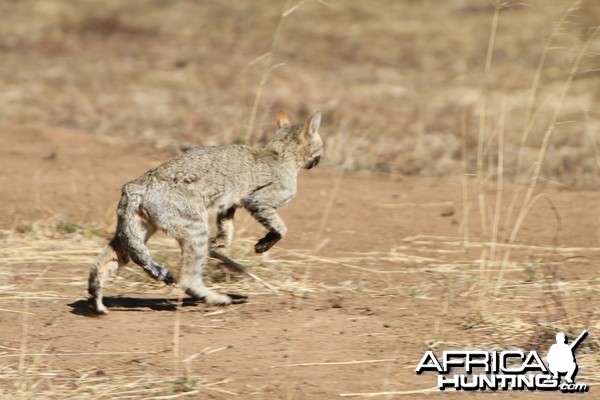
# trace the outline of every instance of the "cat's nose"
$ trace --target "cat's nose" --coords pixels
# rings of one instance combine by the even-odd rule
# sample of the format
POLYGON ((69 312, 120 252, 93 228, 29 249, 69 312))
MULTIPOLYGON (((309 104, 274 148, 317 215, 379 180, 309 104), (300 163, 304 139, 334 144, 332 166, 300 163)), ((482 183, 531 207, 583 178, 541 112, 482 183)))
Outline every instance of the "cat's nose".
POLYGON ((316 157, 311 161, 307 164, 306 169, 310 169, 317 165, 319 162, 321 158, 320 154, 319 156, 316 157))

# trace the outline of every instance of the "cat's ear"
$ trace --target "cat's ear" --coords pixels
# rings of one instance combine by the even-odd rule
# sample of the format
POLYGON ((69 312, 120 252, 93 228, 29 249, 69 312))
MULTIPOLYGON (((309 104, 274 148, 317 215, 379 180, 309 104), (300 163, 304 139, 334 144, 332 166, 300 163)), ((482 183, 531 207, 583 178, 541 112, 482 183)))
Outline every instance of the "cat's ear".
POLYGON ((321 123, 321 113, 317 111, 316 113, 312 115, 305 125, 305 132, 307 136, 311 137, 318 133, 319 128, 321 123))
POLYGON ((286 114, 282 111, 279 111, 276 118, 277 126, 278 129, 285 125, 287 125, 291 123, 288 118, 286 114))

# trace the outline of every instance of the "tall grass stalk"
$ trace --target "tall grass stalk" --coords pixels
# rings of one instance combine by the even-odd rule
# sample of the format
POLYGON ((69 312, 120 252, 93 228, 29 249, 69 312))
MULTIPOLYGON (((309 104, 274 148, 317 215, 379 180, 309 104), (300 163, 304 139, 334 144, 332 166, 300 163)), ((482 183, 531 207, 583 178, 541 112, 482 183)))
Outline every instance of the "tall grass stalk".
POLYGON ((504 136, 506 116, 506 98, 502 99, 501 113, 498 132, 497 167, 496 192, 495 206, 490 241, 490 256, 491 265, 496 265, 496 250, 497 246, 500 217, 502 208, 502 204, 504 184, 504 136))
POLYGON ((267 83, 271 73, 278 65, 274 65, 273 62, 279 43, 285 20, 291 13, 297 9, 297 6, 290 8, 291 0, 286 0, 273 36, 269 52, 265 56, 267 64, 261 78, 254 100, 250 114, 246 132, 245 135, 245 143, 251 143, 252 135, 254 129, 256 118, 263 94, 264 88, 267 83))
POLYGON ((468 178, 467 155, 467 117, 466 112, 463 112, 461 116, 461 161, 463 173, 462 176, 462 190, 463 212, 461 226, 463 237, 463 246, 466 251, 469 247, 469 226, 470 206, 469 187, 468 178))
POLYGON ((486 125, 486 117, 489 79, 492 62, 494 45, 496 40, 498 23, 501 6, 501 2, 496 0, 494 6, 494 11, 488 45, 485 65, 483 95, 480 103, 480 107, 478 139, 477 166, 477 181, 479 189, 478 197, 482 234, 487 235, 488 230, 486 204, 483 190, 484 178, 484 149, 486 125))
POLYGON ((183 295, 182 291, 178 291, 180 292, 178 296, 176 309, 175 314, 175 318, 173 326, 173 374, 175 377, 179 377, 180 363, 180 339, 181 316, 183 304, 183 295))
MULTIPOLYGON (((580 7, 581 1, 577 0, 563 13, 561 19, 555 23, 551 33, 545 41, 534 75, 527 103, 526 114, 523 123, 523 129, 519 144, 514 180, 516 185, 520 185, 523 174, 523 162, 527 140, 541 111, 545 109, 546 104, 550 101, 550 97, 545 100, 537 109, 535 112, 533 111, 535 102, 541 79, 541 75, 543 70, 548 53, 554 40, 571 14, 580 7)), ((521 186, 514 191, 505 216, 503 226, 504 227, 502 241, 506 241, 506 236, 509 231, 508 227, 512 219, 517 203, 518 199, 522 193, 521 186)))
POLYGON ((323 213, 319 226, 315 235, 315 247, 312 254, 316 254, 322 247, 321 240, 332 211, 334 207, 334 204, 337 198, 343 175, 343 171, 339 170, 334 173, 334 178, 333 189, 331 190, 327 205, 323 213))
MULTIPOLYGON (((553 41, 560 31, 565 23, 568 17, 572 15, 580 6, 582 0, 577 0, 563 13, 561 19, 555 23, 553 28, 550 34, 545 41, 534 75, 527 103, 526 114, 523 123, 523 129, 518 150, 517 161, 515 176, 515 183, 519 183, 521 175, 521 171, 527 139, 533 128, 537 113, 533 113, 536 96, 540 85, 541 75, 550 48, 553 41)), ((544 107, 543 106, 538 109, 538 111, 544 107)))
MULTIPOLYGON (((28 379, 26 369, 26 361, 29 333, 29 317, 31 313, 29 312, 30 298, 29 292, 27 293, 23 300, 23 311, 22 313, 23 317, 21 325, 21 340, 18 366, 19 378, 19 384, 17 390, 20 393, 26 393, 28 384, 28 379)), ((39 273, 30 285, 28 292, 32 291, 42 277, 52 268, 49 266, 39 273)))
MULTIPOLYGON (((479 105, 479 121, 477 151, 477 166, 476 173, 478 192, 478 201, 482 235, 487 237, 488 233, 487 215, 484 188, 484 156, 486 124, 486 118, 489 78, 492 64, 493 52, 497 34, 497 29, 501 6, 500 0, 496 0, 494 6, 494 12, 493 14, 484 70, 483 95, 479 105)), ((488 264, 488 249, 485 245, 481 251, 479 270, 480 283, 484 284, 488 280, 486 279, 488 264)), ((480 311, 482 311, 483 303, 483 296, 480 296, 480 311)), ((481 289, 480 294, 486 291, 481 289)))
MULTIPOLYGON (((583 44, 572 65, 569 73, 561 89, 558 103, 555 109, 543 138, 542 142, 527 191, 520 211, 508 241, 510 245, 514 243, 525 218, 533 205, 532 197, 535 190, 549 142, 555 127, 564 102, 565 97, 571 85, 573 79, 590 45, 598 34, 600 28, 597 27, 583 44)), ((505 251, 501 266, 496 283, 494 293, 494 297, 496 297, 503 283, 504 271, 510 257, 511 248, 507 247, 505 251)))

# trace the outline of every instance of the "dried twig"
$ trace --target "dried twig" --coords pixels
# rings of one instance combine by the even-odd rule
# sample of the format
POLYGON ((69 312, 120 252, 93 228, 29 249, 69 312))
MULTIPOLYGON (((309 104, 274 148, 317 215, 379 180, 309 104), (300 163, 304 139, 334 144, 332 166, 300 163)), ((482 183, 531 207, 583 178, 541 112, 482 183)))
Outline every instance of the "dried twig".
POLYGON ((393 395, 404 395, 417 394, 421 394, 440 393, 436 388, 427 388, 425 389, 421 389, 405 391, 388 391, 382 392, 360 393, 347 393, 339 394, 340 397, 373 397, 393 395))
POLYGON ((324 362, 308 363, 288 364, 284 364, 271 366, 271 368, 291 367, 314 366, 342 365, 364 364, 369 363, 374 363, 393 362, 397 359, 378 359, 376 360, 366 360, 339 362, 324 362))
POLYGON ((275 293, 278 293, 278 289, 274 287, 256 275, 246 269, 245 267, 221 253, 211 249, 210 252, 210 257, 220 260, 229 270, 246 275, 260 283, 275 293))

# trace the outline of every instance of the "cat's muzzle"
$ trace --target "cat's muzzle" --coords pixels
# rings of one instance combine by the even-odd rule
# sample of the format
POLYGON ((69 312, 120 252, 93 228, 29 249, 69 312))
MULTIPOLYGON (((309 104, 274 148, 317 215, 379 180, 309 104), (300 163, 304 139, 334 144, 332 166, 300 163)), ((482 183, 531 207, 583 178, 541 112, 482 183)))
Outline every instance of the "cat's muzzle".
POLYGON ((305 166, 305 169, 310 169, 317 165, 319 162, 321 158, 321 156, 317 156, 312 160, 308 162, 305 166))

